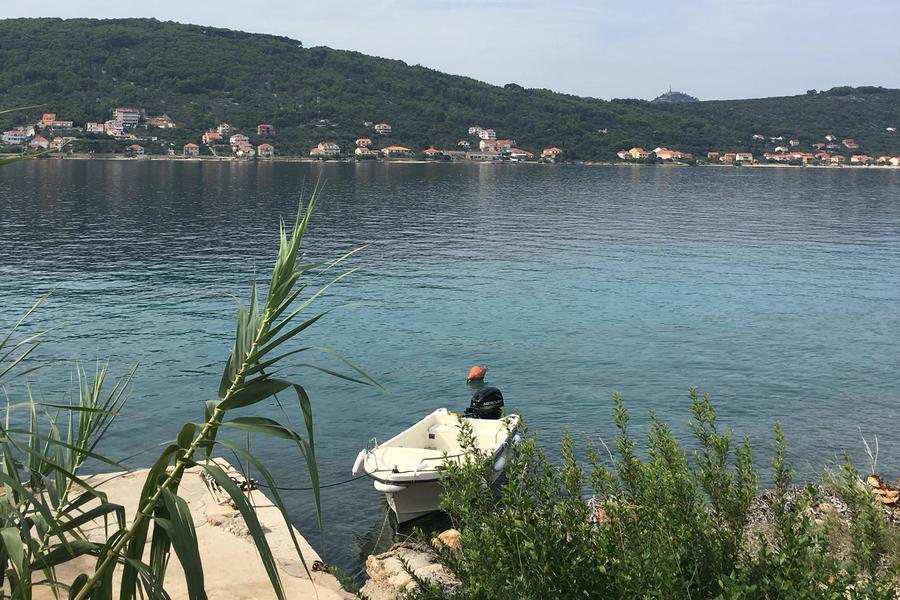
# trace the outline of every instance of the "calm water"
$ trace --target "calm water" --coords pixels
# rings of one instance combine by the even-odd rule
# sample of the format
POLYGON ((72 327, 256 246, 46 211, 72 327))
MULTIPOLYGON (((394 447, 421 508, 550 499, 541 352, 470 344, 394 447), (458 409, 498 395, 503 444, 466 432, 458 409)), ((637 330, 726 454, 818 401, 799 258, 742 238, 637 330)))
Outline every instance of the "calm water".
MULTIPOLYGON (((108 453, 122 456, 174 436, 181 421, 202 418, 202 401, 214 395, 230 341, 235 295, 243 297, 254 277, 266 280, 279 217, 291 218, 304 181, 327 177, 327 188, 306 246, 312 258, 328 258, 369 241, 372 245, 352 262, 362 270, 323 299, 322 307, 363 299, 378 306, 337 311, 315 327, 304 343, 334 347, 373 374, 390 390, 390 395, 300 369, 290 370, 313 394, 323 483, 347 478, 356 454, 373 435, 382 440, 439 405, 462 408, 468 399, 464 375, 473 362, 491 366, 490 379, 552 449, 566 425, 580 438, 611 438, 610 395, 619 390, 640 425, 651 408, 685 436, 689 385, 711 391, 725 423, 751 435, 764 463, 775 419, 783 421, 795 466, 808 474, 832 463, 844 447, 863 462, 861 434, 881 440, 880 470, 891 477, 900 474, 900 177, 898 171, 556 167, 483 165, 217 164, 45 161, 0 169, 0 323, 9 324, 38 294, 56 290, 39 322, 66 324, 43 354, 66 360, 110 359, 116 373, 140 363, 127 415, 106 442, 108 453)), ((317 542, 308 493, 288 493, 294 520, 330 561, 353 572, 379 535, 386 514, 382 500, 365 480, 324 491, 327 543, 317 542)), ((286 485, 308 485, 295 451, 260 440, 256 445, 286 485)), ((34 385, 53 401, 66 382, 67 367, 35 377, 34 385)), ((138 467, 150 461, 150 452, 132 461, 138 467)))

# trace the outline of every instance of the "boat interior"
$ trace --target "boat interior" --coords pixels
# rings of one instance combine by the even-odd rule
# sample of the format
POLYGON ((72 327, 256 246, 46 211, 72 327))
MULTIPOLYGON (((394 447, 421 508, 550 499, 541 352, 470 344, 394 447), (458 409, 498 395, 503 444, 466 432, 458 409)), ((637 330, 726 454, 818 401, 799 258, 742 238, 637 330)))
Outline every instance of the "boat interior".
POLYGON ((477 447, 486 453, 495 453, 517 429, 518 415, 511 415, 498 420, 465 418, 440 408, 388 441, 378 445, 366 458, 365 465, 366 471, 381 478, 400 479, 413 479, 422 474, 429 473, 433 476, 437 468, 446 460, 459 460, 462 454, 459 439, 462 420, 471 425, 477 447))

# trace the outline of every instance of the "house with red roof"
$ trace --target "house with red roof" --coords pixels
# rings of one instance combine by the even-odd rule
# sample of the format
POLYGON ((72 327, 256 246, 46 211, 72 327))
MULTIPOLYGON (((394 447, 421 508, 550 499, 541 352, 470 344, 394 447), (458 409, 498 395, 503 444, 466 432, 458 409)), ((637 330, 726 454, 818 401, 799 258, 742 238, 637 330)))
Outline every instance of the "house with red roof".
POLYGON ((252 144, 246 143, 239 146, 235 152, 235 155, 239 158, 252 158, 256 156, 256 150, 252 144))
POLYGON ((202 137, 202 142, 207 145, 221 145, 223 142, 223 136, 216 131, 206 131, 202 137))
POLYGON ((26 142, 29 137, 24 129, 13 129, 2 132, 2 142, 9 144, 20 144, 26 142))
POLYGON ((366 146, 357 146, 354 151, 354 153, 357 159, 372 159, 377 158, 377 152, 366 146))
POLYGON ((362 138, 358 138, 355 142, 356 147, 371 147, 372 143, 371 139, 367 137, 360 137, 362 138))
POLYGON ((143 147, 137 144, 130 144, 126 149, 126 154, 133 156, 142 156, 146 153, 143 147))
POLYGON ((275 129, 273 125, 269 124, 259 124, 257 127, 257 135, 261 137, 269 137, 275 135, 275 129))
POLYGON ((441 151, 434 147, 430 146, 423 151, 424 155, 429 158, 434 158, 444 155, 441 151))
POLYGON ((392 126, 386 123, 379 123, 374 125, 374 129, 378 134, 383 135, 388 135, 392 133, 392 126))
POLYGON ((183 146, 183 156, 194 157, 199 155, 199 145, 189 142, 183 146))
POLYGON ((274 157, 274 145, 267 143, 261 143, 257 148, 257 156, 260 158, 270 158, 274 157))
POLYGON ((38 135, 33 138, 28 144, 30 148, 37 149, 35 148, 47 149, 50 143, 49 140, 42 136, 38 135))
POLYGON ((404 157, 409 156, 411 150, 405 147, 397 145, 393 145, 381 149, 381 153, 386 157, 390 158, 395 157, 404 157))
POLYGON ((503 139, 504 140, 488 139, 482 139, 479 143, 479 149, 483 151, 494 151, 503 153, 507 153, 515 144, 515 140, 503 139))
POLYGON ((846 148, 850 149, 854 149, 859 148, 859 144, 853 139, 847 138, 849 139, 844 139, 843 138, 842 143, 846 148))
POLYGON ((519 162, 533 159, 535 155, 531 152, 523 149, 513 147, 508 150, 508 155, 511 161, 519 162))
POLYGON ((850 160, 851 164, 871 164, 875 160, 870 156, 863 154, 852 154, 850 160))
POLYGON ((116 138, 121 138, 124 134, 124 130, 122 126, 114 120, 109 120, 104 123, 104 129, 107 135, 116 138))
POLYGON ((656 148, 653 152, 658 159, 663 160, 674 160, 674 151, 666 148, 656 148))
MULTIPOLYGON (((556 161, 562 152, 561 148, 555 147, 550 147, 544 149, 541 154, 541 159, 544 160, 556 161)), ((649 156, 649 153, 645 154, 649 156)))

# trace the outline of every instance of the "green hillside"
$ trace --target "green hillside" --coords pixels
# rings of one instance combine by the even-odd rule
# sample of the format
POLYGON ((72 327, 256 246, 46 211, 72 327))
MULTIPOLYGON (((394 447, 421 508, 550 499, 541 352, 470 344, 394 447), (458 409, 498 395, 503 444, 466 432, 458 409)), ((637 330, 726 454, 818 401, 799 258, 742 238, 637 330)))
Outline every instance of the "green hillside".
POLYGON ((471 124, 494 128, 501 137, 515 139, 518 146, 535 151, 552 144, 564 148, 568 160, 613 158, 615 150, 636 145, 652 148, 661 145, 698 153, 711 149, 762 151, 762 146, 749 143, 753 133, 799 137, 805 149, 826 134, 857 138, 864 152, 900 154, 900 136, 885 131, 886 125, 900 126, 900 91, 877 88, 844 88, 794 97, 656 105, 637 100, 602 101, 514 85, 496 86, 418 66, 325 47, 308 48, 289 38, 143 19, 108 20, 0 19, 0 106, 45 105, 29 114, 5 115, 0 127, 36 117, 45 109, 77 122, 108 119, 114 106, 133 105, 152 115, 169 114, 179 128, 154 133, 173 143, 197 141, 201 132, 224 120, 247 132, 261 122, 274 124, 278 131, 275 143, 281 153, 304 152, 322 140, 334 140, 346 148, 360 135, 373 135, 363 122, 388 122, 394 127, 389 141, 419 150, 430 144, 453 149, 471 124))

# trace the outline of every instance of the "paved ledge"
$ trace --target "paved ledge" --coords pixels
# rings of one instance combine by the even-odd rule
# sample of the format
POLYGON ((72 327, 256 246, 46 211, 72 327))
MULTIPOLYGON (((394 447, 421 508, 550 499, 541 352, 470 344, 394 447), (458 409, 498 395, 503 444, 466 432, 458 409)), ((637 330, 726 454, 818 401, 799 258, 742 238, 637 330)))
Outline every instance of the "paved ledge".
MULTIPOLYGON (((186 470, 178 494, 188 503, 193 517, 204 567, 206 590, 210 600, 242 600, 275 598, 262 563, 239 513, 230 506, 225 493, 212 494, 205 484, 197 468, 186 470)), ((296 535, 304 558, 312 573, 312 580, 298 558, 287 528, 277 508, 260 490, 248 492, 278 565, 286 596, 291 599, 344 600, 357 597, 342 590, 336 578, 330 574, 312 570, 313 563, 322 559, 295 528, 296 535)), ((124 506, 129 524, 136 511, 139 494, 148 470, 144 469, 126 473, 111 473, 94 475, 86 479, 90 484, 107 493, 110 501, 124 506)), ((182 567, 173 551, 165 580, 165 587, 173 600, 187 599, 187 592, 182 567)), ((57 578, 68 583, 82 572, 91 573, 96 562, 93 557, 81 557, 57 568, 57 578)), ((90 540, 99 541, 106 540, 103 521, 99 520, 82 528, 90 540)), ((53 598, 53 592, 47 587, 35 588, 35 598, 53 598)), ((230 475, 240 476, 226 461, 218 460, 230 475)), ((120 567, 115 576, 115 589, 118 589, 120 567)), ((149 554, 149 535, 145 559, 149 554)))

